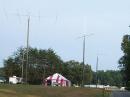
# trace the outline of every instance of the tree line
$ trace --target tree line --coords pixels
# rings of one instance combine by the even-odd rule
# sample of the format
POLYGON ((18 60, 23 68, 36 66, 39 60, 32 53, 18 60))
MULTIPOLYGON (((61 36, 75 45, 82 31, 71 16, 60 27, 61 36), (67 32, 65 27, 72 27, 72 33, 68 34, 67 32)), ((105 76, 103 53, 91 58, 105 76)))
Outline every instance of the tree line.
MULTIPOLYGON (((97 78, 98 76, 97 80, 98 78, 97 85, 98 84, 103 85, 107 85, 116 86, 120 87, 123 86, 123 78, 121 72, 118 70, 114 71, 116 70, 109 70, 105 71, 101 70, 97 72, 97 78)), ((93 78, 92 83, 95 83, 96 85, 95 81, 96 83, 96 72, 93 72, 94 76, 93 74, 93 78)))
MULTIPOLYGON (((9 77, 14 75, 17 76, 22 76, 22 67, 23 69, 23 77, 25 80, 26 76, 26 67, 27 69, 27 82, 31 84, 38 84, 42 83, 42 80, 51 75, 58 72, 65 76, 69 79, 71 79, 72 83, 75 83, 80 85, 82 80, 82 67, 83 67, 82 63, 78 62, 77 62, 73 60, 67 62, 63 62, 63 60, 54 52, 55 51, 51 49, 43 50, 44 49, 31 48, 30 46, 29 51, 29 58, 28 63, 30 64, 26 64, 27 62, 26 58, 27 54, 26 48, 20 48, 11 56, 9 56, 9 58, 5 60, 4 61, 4 72, 6 77, 9 77)), ((85 73, 84 78, 86 78, 86 82, 90 82, 91 78, 91 69, 90 65, 85 64, 85 73)))
MULTIPOLYGON (((84 63, 73 60, 72 60, 65 62, 58 56, 54 50, 50 49, 44 50, 42 49, 32 48, 30 46, 29 51, 29 60, 27 68, 27 82, 30 84, 41 84, 43 79, 55 73, 60 73, 67 78, 73 83, 71 84, 81 85, 82 81, 82 76, 83 64, 84 63)), ((21 47, 14 53, 6 59, 4 61, 4 67, 0 69, 0 75, 3 75, 7 77, 7 78, 14 75, 20 77, 23 75, 24 80, 26 77, 26 67, 27 63, 26 56, 27 56, 26 52, 26 48, 23 48, 21 47), (22 71, 22 67, 23 69, 23 74, 22 71)), ((92 72, 91 65, 85 64, 84 79, 84 84, 97 84, 97 83, 98 82, 98 84, 122 86, 122 77, 120 73, 120 71, 111 71, 113 70, 105 71, 98 71, 97 73, 93 71, 92 72), (98 75, 98 81, 97 80, 96 75, 98 75)))
POLYGON ((130 89, 130 35, 124 35, 122 40, 121 47, 122 52, 123 50, 124 55, 119 59, 119 63, 120 65, 119 66, 121 70, 123 76, 123 80, 124 84, 129 91, 130 89))

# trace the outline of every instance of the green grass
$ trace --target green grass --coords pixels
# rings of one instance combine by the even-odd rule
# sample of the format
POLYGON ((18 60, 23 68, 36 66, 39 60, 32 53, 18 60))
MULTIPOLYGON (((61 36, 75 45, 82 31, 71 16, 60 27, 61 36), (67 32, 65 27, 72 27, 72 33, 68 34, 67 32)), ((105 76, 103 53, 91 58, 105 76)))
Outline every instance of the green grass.
MULTIPOLYGON (((106 96, 103 95, 103 90, 99 89, 82 88, 75 88, 73 87, 69 88, 65 87, 67 88, 63 87, 45 87, 38 85, 4 85, 0 84, 0 97, 103 97, 103 96, 106 97, 108 96, 104 95, 106 96)), ((105 91, 104 93, 106 94, 108 92, 105 91)))

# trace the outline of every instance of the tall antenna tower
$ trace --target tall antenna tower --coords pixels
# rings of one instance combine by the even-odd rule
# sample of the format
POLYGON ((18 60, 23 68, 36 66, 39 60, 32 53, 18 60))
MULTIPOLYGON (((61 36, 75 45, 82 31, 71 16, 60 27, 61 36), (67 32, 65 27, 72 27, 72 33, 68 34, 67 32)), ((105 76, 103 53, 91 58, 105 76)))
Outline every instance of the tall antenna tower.
MULTIPOLYGON (((28 81, 28 75, 29 61, 29 42, 30 28, 30 17, 40 17, 38 16, 34 16, 26 15, 22 15, 18 13, 15 15, 17 16, 21 17, 19 16, 27 17, 27 31, 26 42, 26 59, 25 72, 25 83, 29 82, 28 81)), ((23 78, 23 74, 24 70, 23 68, 24 66, 22 66, 22 76, 23 78)), ((25 52, 23 52, 24 53, 25 55, 25 52)), ((23 63, 21 64, 23 65, 23 63)))
POLYGON ((85 46, 86 42, 85 44, 86 40, 86 37, 88 37, 94 34, 92 33, 88 35, 84 35, 81 37, 78 38, 83 38, 83 54, 82 58, 83 56, 82 60, 83 59, 82 63, 83 61, 82 74, 82 85, 80 86, 84 87, 84 78, 85 66, 85 46))
POLYGON ((98 81, 98 64, 99 60, 98 56, 97 56, 96 69, 96 87, 97 89, 98 81))
POLYGON ((27 32, 27 51, 26 49, 27 53, 27 58, 26 63, 27 61, 26 66, 26 80, 25 78, 27 84, 28 79, 28 73, 29 61, 29 33, 30 29, 29 31, 30 23, 30 17, 29 15, 28 19, 27 32))
MULTIPOLYGON (((40 20, 40 18, 46 18, 46 16, 40 16, 40 12, 39 11, 39 15, 30 15, 29 11, 28 13, 27 11, 28 14, 19 14, 17 10, 17 13, 12 13, 14 14, 10 13, 12 15, 18 16, 20 20, 21 15, 23 17, 27 17, 27 30, 26 34, 27 32, 26 43, 26 49, 27 50, 23 51, 23 56, 22 65, 21 68, 22 68, 21 72, 22 70, 21 75, 23 79, 24 75, 25 74, 25 81, 27 84, 28 80, 28 75, 29 61, 29 44, 30 30, 30 19, 31 17, 38 18, 39 18, 39 22, 40 20), (26 60, 26 64, 24 67, 24 60, 26 60), (24 57, 24 56, 26 52, 26 57, 24 57), (24 68, 25 66, 25 69, 24 68), (25 70, 25 73, 24 72, 25 70)), ((56 16, 56 20, 55 24, 57 22, 58 18, 57 14, 56 16)), ((7 17, 6 11, 4 9, 5 16, 7 17)))
POLYGON ((82 77, 82 87, 84 87, 84 76, 85 64, 85 42, 86 36, 84 34, 83 39, 83 64, 82 77))

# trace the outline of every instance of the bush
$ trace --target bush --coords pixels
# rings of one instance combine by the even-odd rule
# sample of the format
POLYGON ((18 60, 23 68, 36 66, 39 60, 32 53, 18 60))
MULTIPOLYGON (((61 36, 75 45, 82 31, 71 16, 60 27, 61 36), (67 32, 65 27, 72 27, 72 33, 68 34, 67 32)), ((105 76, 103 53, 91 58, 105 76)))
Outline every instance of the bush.
POLYGON ((128 81, 126 85, 126 89, 129 90, 130 90, 130 81, 128 81))

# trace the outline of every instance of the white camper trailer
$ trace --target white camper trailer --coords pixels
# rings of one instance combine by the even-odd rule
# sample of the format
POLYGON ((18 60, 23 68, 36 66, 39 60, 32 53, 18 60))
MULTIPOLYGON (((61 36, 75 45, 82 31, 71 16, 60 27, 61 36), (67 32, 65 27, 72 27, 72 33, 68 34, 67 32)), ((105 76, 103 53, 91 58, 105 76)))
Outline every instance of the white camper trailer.
POLYGON ((9 77, 9 83, 11 84, 15 84, 22 83, 23 78, 14 76, 13 77, 9 77))

